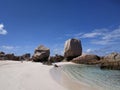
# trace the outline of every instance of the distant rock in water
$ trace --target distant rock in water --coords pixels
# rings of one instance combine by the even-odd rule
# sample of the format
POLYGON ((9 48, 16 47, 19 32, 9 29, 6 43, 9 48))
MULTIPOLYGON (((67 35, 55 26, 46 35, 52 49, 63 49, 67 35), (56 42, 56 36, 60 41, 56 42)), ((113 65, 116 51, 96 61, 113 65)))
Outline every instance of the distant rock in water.
POLYGON ((48 61, 48 58, 50 54, 50 49, 42 45, 41 45, 35 49, 34 54, 32 57, 33 59, 33 61, 38 62, 43 62, 48 61))
POLYGON ((64 51, 64 56, 67 60, 71 60, 76 57, 81 55, 82 53, 82 48, 81 41, 77 39, 70 39, 65 42, 64 51))
POLYGON ((72 62, 79 64, 95 64, 99 63, 100 59, 100 57, 96 55, 91 54, 87 55, 88 54, 80 56, 79 56, 73 59, 72 62))

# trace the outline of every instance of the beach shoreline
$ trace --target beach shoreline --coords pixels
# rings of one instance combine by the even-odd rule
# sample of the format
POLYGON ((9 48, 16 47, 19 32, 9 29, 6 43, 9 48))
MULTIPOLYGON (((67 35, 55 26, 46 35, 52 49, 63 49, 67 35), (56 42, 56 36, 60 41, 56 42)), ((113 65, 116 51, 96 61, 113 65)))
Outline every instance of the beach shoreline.
POLYGON ((92 87, 86 83, 82 82, 83 81, 78 81, 74 80, 63 70, 62 66, 65 65, 73 64, 75 63, 67 62, 62 62, 60 63, 55 63, 60 67, 57 68, 55 67, 51 69, 51 74, 53 78, 56 82, 60 84, 69 90, 103 90, 99 87, 92 87))
POLYGON ((119 81, 120 79, 119 77, 120 73, 118 70, 101 70, 98 66, 94 65, 82 65, 74 64, 70 65, 70 64, 68 65, 63 65, 62 70, 62 80, 61 80, 64 86, 66 86, 66 87, 70 89, 68 90, 80 90, 78 89, 83 90, 119 90, 120 88, 119 84, 120 85, 119 81))
POLYGON ((25 61, 22 63, 19 61, 12 61, 6 60, 8 61, 0 61, 0 90, 56 90, 57 87, 57 90, 104 90, 99 87, 95 85, 91 86, 87 83, 83 82, 84 81, 75 80, 68 75, 69 74, 62 69, 64 69, 63 66, 66 65, 71 65, 69 64, 78 65, 71 62, 66 62, 54 63, 59 67, 55 67, 54 65, 49 66, 47 65, 43 65, 42 63, 38 63, 29 61, 25 61))

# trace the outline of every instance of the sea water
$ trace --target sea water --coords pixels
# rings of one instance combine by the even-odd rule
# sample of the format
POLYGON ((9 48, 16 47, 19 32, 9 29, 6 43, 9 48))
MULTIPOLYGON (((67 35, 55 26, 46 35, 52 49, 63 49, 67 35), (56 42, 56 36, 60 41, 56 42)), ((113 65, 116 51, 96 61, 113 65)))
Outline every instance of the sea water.
POLYGON ((102 90, 120 90, 120 71, 118 70, 101 70, 99 66, 87 65, 64 65, 62 68, 63 71, 71 78, 72 78, 72 80, 78 81, 86 83, 92 87, 97 86, 98 86, 102 88, 102 90))

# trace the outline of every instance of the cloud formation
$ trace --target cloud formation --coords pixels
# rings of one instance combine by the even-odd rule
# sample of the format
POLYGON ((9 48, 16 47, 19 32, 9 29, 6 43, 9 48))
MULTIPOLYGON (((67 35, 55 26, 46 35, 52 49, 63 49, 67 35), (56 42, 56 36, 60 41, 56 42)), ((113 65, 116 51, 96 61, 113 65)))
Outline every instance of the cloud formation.
POLYGON ((2 24, 0 24, 0 34, 2 35, 6 35, 8 32, 4 29, 4 25, 2 24))
POLYGON ((19 52, 20 48, 21 47, 15 46, 5 45, 1 45, 0 48, 0 50, 6 53, 14 53, 19 52))
POLYGON ((23 46, 19 46, 7 45, 1 45, 0 47, 0 51, 2 51, 6 53, 13 53, 17 55, 20 55, 25 53, 29 53, 33 54, 34 50, 34 46, 27 45, 23 46))
POLYGON ((7 50, 11 50, 17 47, 10 46, 6 46, 4 45, 0 47, 3 49, 7 50))
POLYGON ((64 44, 62 42, 61 44, 57 43, 51 47, 51 55, 60 54, 58 55, 63 55, 64 51, 63 52, 64 46, 64 44))
POLYGON ((99 39, 96 39, 92 40, 92 43, 95 44, 99 44, 103 45, 110 44, 115 44, 120 43, 119 40, 120 42, 120 27, 117 28, 112 30, 107 30, 106 32, 102 32, 102 28, 100 31, 101 31, 101 35, 99 37, 97 35, 96 38, 98 37, 99 39))
POLYGON ((87 33, 82 35, 81 38, 93 38, 102 34, 103 33, 95 32, 90 32, 92 33, 87 33))
POLYGON ((90 53, 92 50, 90 48, 86 50, 86 53, 90 53))
MULTIPOLYGON (((103 45, 112 44, 119 43, 120 39, 120 25, 118 28, 110 30, 111 29, 102 28, 104 29, 96 29, 90 32, 86 33, 71 34, 71 37, 77 38, 82 39, 80 38, 86 39, 90 39, 90 41, 92 44, 96 44, 103 45)), ((70 34, 68 34, 65 36, 70 36, 70 34)))

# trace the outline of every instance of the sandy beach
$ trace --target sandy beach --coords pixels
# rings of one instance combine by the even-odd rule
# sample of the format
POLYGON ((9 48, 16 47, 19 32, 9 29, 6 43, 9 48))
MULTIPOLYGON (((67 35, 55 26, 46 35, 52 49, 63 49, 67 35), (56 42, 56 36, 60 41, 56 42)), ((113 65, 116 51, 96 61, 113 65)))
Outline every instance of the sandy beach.
POLYGON ((68 90, 56 82, 55 81, 51 76, 49 70, 54 66, 49 66, 41 64, 42 63, 27 62, 23 62, 23 63, 16 61, 0 61, 0 90, 57 90, 55 89, 60 90, 68 90))
POLYGON ((25 61, 22 63, 18 61, 0 61, 0 90, 57 90, 55 89, 60 90, 101 90, 100 88, 96 87, 92 87, 89 85, 83 82, 79 82, 75 81, 68 76, 63 70, 61 65, 70 64, 74 64, 70 62, 55 63, 60 67, 55 67, 52 65, 50 66, 44 65, 41 63, 29 62, 25 61))

